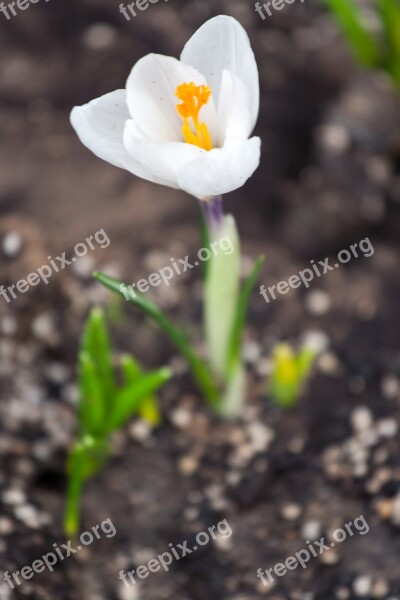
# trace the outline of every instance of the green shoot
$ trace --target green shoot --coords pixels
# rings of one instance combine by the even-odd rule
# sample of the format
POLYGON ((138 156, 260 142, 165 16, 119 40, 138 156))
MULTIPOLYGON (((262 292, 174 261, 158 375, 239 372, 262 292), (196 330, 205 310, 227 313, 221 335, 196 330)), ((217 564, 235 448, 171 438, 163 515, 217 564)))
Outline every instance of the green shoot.
POLYGON ((109 442, 111 433, 124 425, 133 415, 138 415, 145 419, 153 426, 160 422, 160 414, 154 394, 171 376, 170 369, 162 368, 146 374, 132 356, 127 355, 122 358, 121 365, 123 376, 123 383, 119 385, 113 364, 111 346, 102 309, 94 308, 89 316, 82 336, 78 362, 79 368, 79 388, 78 427, 77 438, 70 451, 67 464, 68 486, 64 526, 66 535, 75 536, 79 528, 80 504, 84 483, 102 469, 109 456, 109 442))
POLYGON ((285 343, 280 343, 274 348, 272 360, 272 371, 269 384, 269 392, 272 398, 277 405, 282 408, 290 408, 296 405, 303 391, 305 383, 309 377, 316 357, 319 352, 305 344, 296 354, 290 345, 285 343))
POLYGON ((375 32, 369 29, 363 14, 355 0, 325 0, 326 5, 337 22, 355 56, 360 63, 369 68, 379 68, 387 72, 392 78, 396 86, 400 89, 400 0, 373 0, 372 7, 375 11, 377 21, 379 25, 379 31, 375 32))

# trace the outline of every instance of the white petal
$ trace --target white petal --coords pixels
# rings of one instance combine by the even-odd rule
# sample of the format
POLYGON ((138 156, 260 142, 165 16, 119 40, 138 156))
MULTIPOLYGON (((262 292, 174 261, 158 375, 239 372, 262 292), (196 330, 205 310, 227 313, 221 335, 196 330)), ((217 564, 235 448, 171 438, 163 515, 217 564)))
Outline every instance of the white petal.
POLYGON ((126 102, 126 95, 125 90, 117 90, 94 100, 85 105, 73 108, 70 118, 73 127, 82 143, 97 156, 116 166, 124 168, 123 162, 128 156, 123 143, 123 133, 125 121, 130 118, 126 102))
POLYGON ((243 83, 237 76, 233 75, 230 71, 224 70, 222 78, 221 88, 218 109, 218 125, 219 131, 218 142, 218 146, 222 147, 230 140, 246 140, 250 135, 253 127, 249 110, 248 93, 243 83))
MULTIPOLYGON (((131 117, 138 129, 150 140, 176 142, 183 141, 182 132, 182 120, 177 111, 176 106, 179 102, 175 94, 178 84, 193 82, 198 85, 206 84, 205 78, 194 68, 185 64, 174 58, 154 54, 150 54, 139 60, 133 68, 127 81, 127 101, 131 117)), ((208 125, 212 138, 217 136, 215 100, 211 99, 209 103, 200 112, 201 120, 208 125)))
POLYGON ((130 115, 127 107, 125 90, 117 90, 94 100, 83 106, 72 109, 70 120, 81 142, 98 157, 116 166, 127 170, 139 177, 153 181, 151 172, 130 156, 123 143, 124 126, 130 115))
POLYGON ((178 175, 181 169, 184 169, 186 164, 191 163, 195 161, 208 152, 193 145, 179 142, 163 142, 141 139, 136 136, 136 127, 134 122, 131 120, 127 122, 124 133, 124 143, 129 154, 141 167, 147 174, 141 177, 151 181, 174 188, 179 188, 178 175))
POLYGON ((178 180, 179 187, 188 193, 199 198, 204 198, 227 193, 241 187, 259 166, 261 140, 255 136, 249 140, 243 141, 233 141, 226 144, 223 148, 215 149, 205 153, 196 160, 186 165, 180 170, 178 180))
POLYGON ((227 69, 242 80, 249 92, 250 110, 252 127, 254 127, 258 116, 259 106, 259 86, 258 71, 255 59, 248 36, 243 27, 232 17, 222 15, 211 19, 201 26, 187 43, 182 51, 181 60, 186 64, 191 65, 203 74, 213 91, 214 95, 218 102, 223 71, 227 69))

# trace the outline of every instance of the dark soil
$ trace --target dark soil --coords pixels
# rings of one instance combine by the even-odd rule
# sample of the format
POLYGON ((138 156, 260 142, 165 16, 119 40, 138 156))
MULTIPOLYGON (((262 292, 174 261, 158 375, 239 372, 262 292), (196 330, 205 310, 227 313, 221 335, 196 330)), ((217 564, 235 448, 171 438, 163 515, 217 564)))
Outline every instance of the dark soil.
MULTIPOLYGON (((223 12, 237 17, 248 29, 260 67, 262 99, 257 133, 263 140, 262 164, 247 186, 225 198, 225 209, 235 215, 241 234, 246 266, 262 252, 267 258, 260 282, 272 286, 316 262, 369 237, 375 251, 371 257, 362 256, 304 287, 267 304, 256 290, 251 305, 245 350, 249 373, 248 401, 242 419, 225 423, 213 417, 202 402, 183 363, 163 337, 136 312, 122 307, 123 318, 112 322, 115 351, 132 351, 148 368, 169 363, 177 373, 160 395, 164 424, 151 433, 136 420, 114 440, 111 463, 85 490, 82 532, 110 517, 118 533, 94 542, 83 551, 12 590, 0 578, 0 599, 115 599, 248 600, 265 595, 274 600, 346 600, 358 597, 400 599, 400 520, 400 329, 399 325, 400 101, 382 74, 358 72, 330 20, 315 3, 294 4, 263 22, 245 0, 180 1, 156 4, 128 24, 110 0, 38 3, 8 23, 1 14, 0 61, 0 204, 1 284, 11 285, 64 251, 69 255, 76 244, 103 227, 111 240, 110 247, 93 251, 85 260, 59 273, 9 304, 0 295, 0 573, 17 571, 63 543, 62 518, 65 488, 65 456, 74 436, 76 399, 75 362, 79 335, 90 305, 110 303, 110 295, 90 278, 96 268, 131 282, 199 248, 196 201, 179 192, 153 186, 96 159, 79 143, 67 120, 71 107, 123 86, 132 64, 149 51, 177 55, 187 38, 207 18, 223 12), (308 330, 324 331, 331 344, 316 365, 316 372, 297 408, 284 413, 273 405, 264 384, 271 349, 277 340, 297 341, 308 330), (120 569, 131 570, 218 522, 227 518, 234 535, 174 563, 168 573, 157 573, 127 589, 118 578, 120 569), (332 541, 332 531, 362 514, 369 525, 369 534, 349 537, 334 549, 279 579, 274 589, 266 588, 256 576, 258 568, 267 569, 303 548, 312 536, 332 541), (10 234, 23 244, 10 253, 10 234)), ((191 323, 195 338, 201 339, 201 272, 191 271, 157 293, 157 300, 174 318, 191 323)))

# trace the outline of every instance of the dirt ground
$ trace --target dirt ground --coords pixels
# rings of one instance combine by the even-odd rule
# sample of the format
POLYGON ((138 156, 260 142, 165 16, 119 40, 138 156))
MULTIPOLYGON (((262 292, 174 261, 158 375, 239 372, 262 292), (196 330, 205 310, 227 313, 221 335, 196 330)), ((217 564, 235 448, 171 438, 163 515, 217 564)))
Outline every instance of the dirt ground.
MULTIPOLYGON (((224 422, 210 415, 180 359, 167 341, 136 312, 123 306, 123 318, 111 324, 116 354, 129 349, 148 367, 171 364, 176 374, 160 393, 163 426, 150 433, 137 420, 115 437, 111 462, 85 489, 82 532, 110 517, 117 534, 103 538, 12 590, 0 577, 0 599, 160 600, 179 596, 180 600, 251 600, 264 597, 273 600, 350 600, 355 597, 400 600, 400 329, 399 325, 400 101, 383 74, 358 71, 330 18, 316 2, 294 3, 263 22, 247 0, 162 0, 128 23, 113 0, 42 1, 8 22, 0 13, 0 283, 9 286, 48 261, 103 228, 111 241, 107 248, 98 248, 82 260, 9 303, 0 297, 0 571, 16 572, 64 542, 62 520, 66 484, 65 460, 76 426, 76 356, 79 336, 90 305, 110 303, 111 295, 91 279, 95 268, 134 282, 175 258, 199 251, 197 202, 183 193, 146 183, 97 159, 80 144, 68 121, 71 108, 124 85, 131 66, 150 51, 176 56, 197 26, 216 14, 234 15, 248 30, 261 72, 261 110, 256 132, 263 141, 261 166, 246 186, 224 198, 225 210, 235 215, 243 242, 244 268, 262 252, 267 257, 259 283, 271 286, 309 266, 309 260, 334 259, 340 251, 368 237, 375 253, 355 259, 304 287, 267 304, 256 290, 253 296, 244 348, 250 383, 245 413, 237 422, 224 422), (278 340, 297 341, 309 329, 326 333, 330 347, 319 359, 314 376, 297 407, 284 413, 267 396, 265 381, 271 349, 278 340), (205 547, 136 585, 124 586, 117 573, 132 569, 224 519, 228 520, 233 536, 205 547), (369 526, 368 535, 354 535, 267 588, 257 577, 257 568, 268 569, 322 536, 331 542, 332 532, 362 514, 369 526)), ((201 274, 195 269, 158 293, 156 299, 175 319, 190 323, 197 340, 201 330, 201 274)))

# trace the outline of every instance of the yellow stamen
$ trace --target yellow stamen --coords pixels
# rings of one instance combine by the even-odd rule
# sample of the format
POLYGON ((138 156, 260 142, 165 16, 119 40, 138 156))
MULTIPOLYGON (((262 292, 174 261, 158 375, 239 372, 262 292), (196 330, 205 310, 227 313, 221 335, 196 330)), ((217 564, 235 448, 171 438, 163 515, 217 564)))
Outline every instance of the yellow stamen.
POLYGON ((202 107, 207 104, 211 96, 211 88, 205 85, 196 85, 192 82, 179 85, 176 90, 176 95, 182 103, 176 106, 177 110, 183 121, 182 131, 185 142, 191 144, 208 151, 213 148, 211 137, 206 124, 199 121, 199 114, 202 107), (192 119, 194 131, 189 123, 190 118, 192 119))

